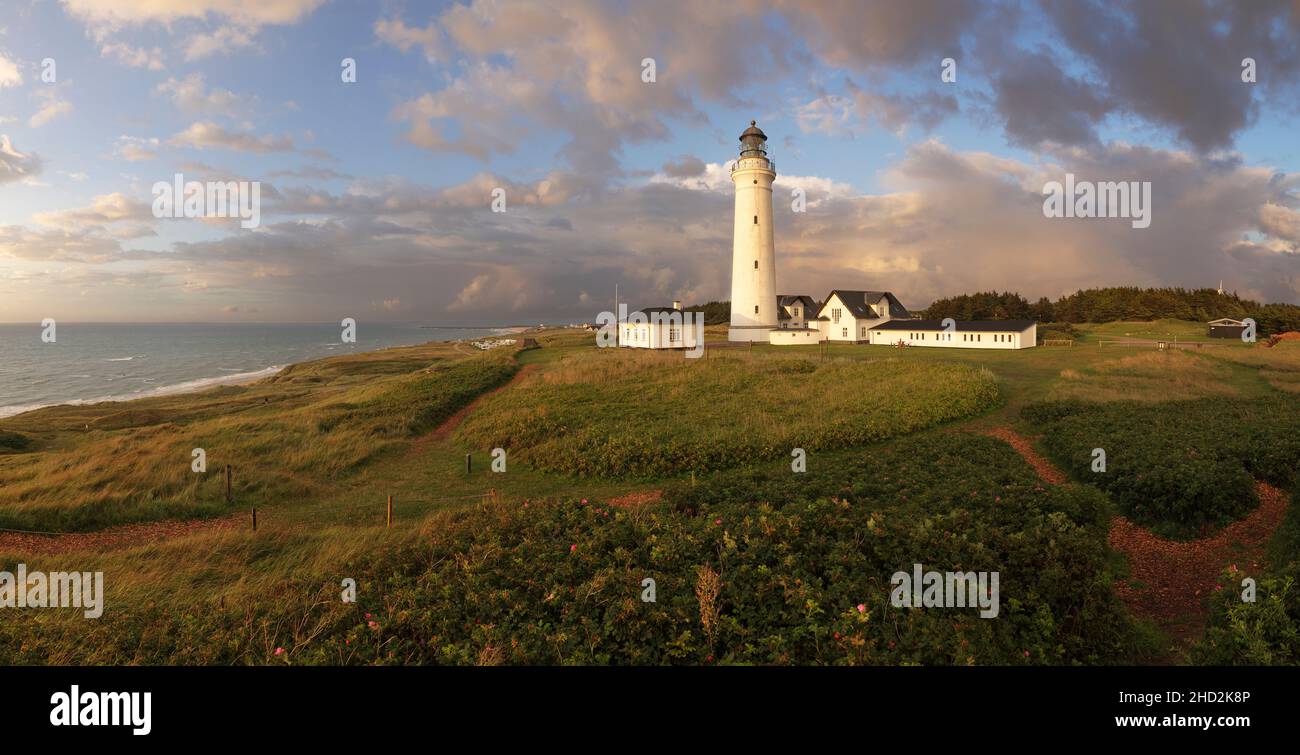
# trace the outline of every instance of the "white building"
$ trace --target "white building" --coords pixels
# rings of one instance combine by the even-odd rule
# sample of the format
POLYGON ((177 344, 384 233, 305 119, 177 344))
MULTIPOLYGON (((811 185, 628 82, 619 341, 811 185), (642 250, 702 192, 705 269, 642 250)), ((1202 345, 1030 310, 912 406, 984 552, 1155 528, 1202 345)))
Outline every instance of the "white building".
POLYGON ((911 314, 891 292, 836 289, 832 291, 818 312, 818 317, 825 339, 831 341, 861 343, 870 342, 869 332, 872 327, 899 318, 911 318, 911 314))
POLYGON ((775 285, 775 261, 772 186, 776 176, 775 165, 767 156, 765 135, 753 122, 740 136, 740 158, 732 165, 731 176, 735 190, 735 201, 729 341, 769 341, 769 331, 779 327, 778 302, 775 285))
POLYGON ((619 346, 630 348, 661 349, 695 349, 698 343, 694 318, 703 318, 703 312, 691 312, 692 321, 689 325, 685 323, 680 301, 673 301, 673 307, 649 307, 629 314, 626 321, 619 324, 619 346))
POLYGON ((1000 349, 1018 349, 1035 347, 1037 340, 1036 330, 1037 322, 1030 320, 980 321, 952 321, 952 328, 945 328, 942 320, 891 320, 868 329, 871 344, 921 346, 953 348, 1000 349))

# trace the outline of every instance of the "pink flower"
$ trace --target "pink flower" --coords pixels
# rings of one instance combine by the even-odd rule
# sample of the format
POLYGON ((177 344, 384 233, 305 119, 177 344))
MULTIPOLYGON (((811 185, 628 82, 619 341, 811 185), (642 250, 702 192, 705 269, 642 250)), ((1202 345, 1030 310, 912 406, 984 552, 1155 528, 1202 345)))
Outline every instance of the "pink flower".
POLYGON ((367 619, 371 619, 372 617, 371 613, 366 612, 365 617, 367 619))
POLYGON ((715 525, 721 525, 722 521, 721 517, 717 519, 715 519, 715 525))
POLYGON ((859 604, 857 605, 857 609, 859 613, 865 613, 865 604, 859 604))
POLYGON ((286 651, 281 647, 277 647, 273 653, 277 656, 281 655, 286 651))
POLYGON ((581 500, 581 503, 584 505, 588 503, 588 500, 584 498, 584 499, 581 500))
POLYGON ((1030 653, 1028 650, 1025 650, 1023 651, 1024 657, 1029 657, 1030 653))
POLYGON ((372 629, 377 629, 379 626, 377 622, 373 621, 369 621, 368 626, 372 629))
POLYGON ((576 552, 577 546, 576 544, 572 544, 570 548, 570 552, 576 552))

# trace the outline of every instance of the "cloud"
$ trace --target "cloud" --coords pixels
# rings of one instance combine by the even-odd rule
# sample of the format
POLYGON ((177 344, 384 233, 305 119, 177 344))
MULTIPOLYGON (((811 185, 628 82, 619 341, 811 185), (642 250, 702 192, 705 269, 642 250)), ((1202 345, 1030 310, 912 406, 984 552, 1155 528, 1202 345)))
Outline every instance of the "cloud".
POLYGON ((379 18, 374 25, 374 31, 376 38, 395 47, 404 53, 415 47, 420 47, 426 58, 432 62, 445 58, 441 45, 441 32, 433 22, 423 28, 409 27, 401 19, 379 18))
POLYGON ((162 50, 157 47, 147 49, 143 47, 137 48, 125 43, 113 42, 101 45, 100 52, 102 57, 112 59, 124 65, 135 68, 143 68, 154 71, 164 71, 166 67, 162 50))
POLYGON ((690 178, 700 176, 705 172, 705 163, 697 157, 686 155, 674 161, 665 163, 662 170, 665 175, 672 178, 690 178))
POLYGON ((71 102, 59 98, 54 88, 44 88, 36 91, 36 96, 42 104, 29 120, 28 125, 33 128, 38 128, 59 117, 72 112, 73 106, 71 102))
POLYGON ((31 178, 40 173, 42 166, 42 162, 38 155, 20 153, 12 145, 8 135, 0 135, 0 184, 12 182, 31 178))
POLYGON ((155 0, 64 0, 65 7, 70 15, 96 28, 115 30, 125 26, 158 23, 165 25, 185 19, 204 20, 211 18, 220 18, 249 27, 291 24, 298 22, 322 4, 325 0, 188 0, 184 2, 159 2, 155 0))
POLYGON ((224 25, 209 33, 201 33, 192 35, 185 44, 184 55, 186 61, 191 62, 205 58, 218 53, 228 53, 240 48, 253 46, 256 34, 252 28, 235 25, 224 25))
POLYGON ((129 161, 142 161, 157 158, 160 142, 157 137, 145 138, 133 137, 124 135, 117 138, 114 148, 114 153, 117 157, 129 161))
POLYGON ((23 77, 20 68, 12 61, 0 53, 0 89, 22 85, 23 77))
POLYGON ((203 74, 193 73, 182 79, 170 78, 155 87, 155 92, 168 97, 178 110, 188 115, 205 114, 225 115, 232 118, 244 116, 252 110, 252 102, 226 89, 216 88, 208 89, 203 74))
POLYGON ((269 172, 269 177, 285 177, 318 180, 335 180, 350 179, 354 176, 325 167, 309 165, 296 169, 286 169, 269 172))
POLYGON ((37 224, 66 230, 106 225, 126 221, 153 221, 150 202, 134 200, 119 192, 110 194, 96 196, 89 206, 84 207, 38 213, 32 217, 37 224))
MULTIPOLYGON (((1105 103, 1170 130, 1178 139, 1202 152, 1229 146, 1234 136, 1254 122, 1258 112, 1257 94, 1267 93, 1276 101, 1294 100, 1300 78, 1300 5, 1284 0, 1262 0, 1246 3, 1222 3, 1194 0, 1183 2, 1153 2, 1130 0, 1116 4, 1093 2, 1054 2, 1045 4, 1043 11, 1069 49, 1081 56, 1096 75, 1086 86, 1105 93, 1105 103), (1254 58, 1261 73, 1257 85, 1241 82, 1241 60, 1246 57, 1254 58)), ((1049 116, 1056 101, 1048 90, 1037 90, 1046 97, 1034 110, 1041 116, 1049 116)))
POLYGON ((287 137, 255 136, 250 134, 230 131, 212 122, 196 122, 183 131, 176 134, 169 140, 169 144, 199 149, 218 148, 245 152, 262 153, 293 151, 293 141, 287 137))

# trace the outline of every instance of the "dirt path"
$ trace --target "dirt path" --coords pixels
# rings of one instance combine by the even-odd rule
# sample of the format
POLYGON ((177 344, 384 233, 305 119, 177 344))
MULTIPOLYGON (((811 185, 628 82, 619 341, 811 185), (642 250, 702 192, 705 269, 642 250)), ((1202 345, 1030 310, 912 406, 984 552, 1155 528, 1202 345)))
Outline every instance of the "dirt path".
MULTIPOLYGON (((1206 619, 1205 598, 1217 588, 1236 589, 1238 585, 1221 585, 1220 575, 1223 569, 1231 565, 1255 567, 1261 559, 1267 542, 1283 518, 1288 502, 1284 492, 1264 482, 1256 482, 1260 505, 1248 515, 1208 537, 1190 541, 1175 541, 1161 538, 1123 516, 1113 517, 1108 535, 1108 546, 1125 555, 1130 569, 1129 579, 1118 581, 1115 586, 1116 592, 1134 614, 1154 621, 1180 644, 1201 636, 1206 619)), ((1009 428, 999 427, 986 433, 1012 445, 1047 483, 1060 484, 1068 479, 1063 472, 1034 449, 1028 440, 1009 428)))
POLYGON ((191 520, 177 520, 124 525, 93 532, 46 535, 11 532, 0 532, 0 551, 9 551, 27 554, 52 555, 81 550, 92 550, 99 551, 144 545, 201 532, 223 531, 247 526, 247 514, 240 513, 213 519, 191 520))
POLYGON ((524 378, 536 370, 539 365, 533 364, 524 366, 506 383, 494 389, 484 392, 445 420, 439 427, 419 438, 409 447, 403 458, 408 459, 424 453, 429 445, 446 439, 482 401, 487 397, 516 385, 524 378))
POLYGON ((1130 568, 1130 579, 1116 583, 1116 592, 1135 613, 1151 618, 1178 640, 1184 641, 1200 636, 1206 619, 1203 602, 1216 589, 1240 589, 1238 584, 1222 584, 1220 572, 1231 564, 1254 569, 1262 558, 1266 543, 1283 518, 1288 502, 1284 492, 1264 482, 1256 482, 1260 505, 1248 515, 1208 537, 1191 541, 1173 541, 1162 539, 1122 516, 1113 518, 1108 538, 1109 545, 1127 556, 1130 568))

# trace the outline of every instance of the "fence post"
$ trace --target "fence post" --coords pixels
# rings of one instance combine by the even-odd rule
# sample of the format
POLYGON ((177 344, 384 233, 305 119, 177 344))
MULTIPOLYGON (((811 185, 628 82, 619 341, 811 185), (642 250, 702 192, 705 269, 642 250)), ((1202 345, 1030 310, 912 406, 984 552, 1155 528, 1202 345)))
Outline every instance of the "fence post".
POLYGON ((232 466, 228 463, 225 467, 225 498, 228 503, 233 500, 232 493, 232 466))
POLYGON ((252 531, 256 533, 257 527, 257 512, 255 506, 250 508, 251 517, 252 531))
POLYGON ((472 454, 467 453, 465 459, 466 475, 472 474, 472 454))
POLYGON ((387 501, 387 527, 391 528, 394 510, 393 505, 393 496, 388 494, 387 501))

